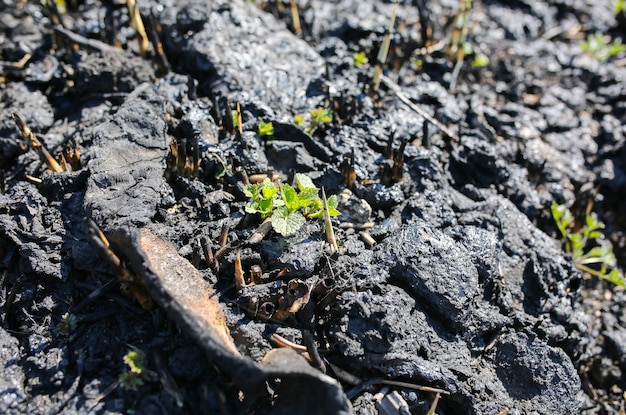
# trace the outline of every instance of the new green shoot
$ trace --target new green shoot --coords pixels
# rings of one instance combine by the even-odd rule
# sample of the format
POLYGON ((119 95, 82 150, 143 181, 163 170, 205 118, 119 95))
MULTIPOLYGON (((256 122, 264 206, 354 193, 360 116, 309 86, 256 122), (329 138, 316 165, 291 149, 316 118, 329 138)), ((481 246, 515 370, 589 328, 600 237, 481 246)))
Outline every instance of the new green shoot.
POLYGON ((598 220, 596 213, 586 215, 584 224, 578 232, 571 232, 571 226, 574 222, 574 218, 570 210, 564 205, 553 202, 551 206, 551 211, 564 243, 565 249, 572 257, 575 267, 584 272, 609 281, 616 285, 626 288, 626 280, 616 267, 616 259, 610 241, 606 240, 602 231, 604 224, 598 220))
MULTIPOLYGON (((262 220, 270 217, 273 229, 278 233, 285 236, 291 235, 301 228, 306 219, 316 219, 324 217, 324 204, 319 195, 319 190, 308 176, 299 173, 295 175, 296 187, 284 183, 277 187, 267 178, 261 183, 247 185, 244 189, 244 194, 250 199, 245 208, 246 213, 259 214, 262 220)), ((337 216, 341 214, 337 209, 338 202, 336 196, 331 196, 328 200, 328 215, 337 216)))

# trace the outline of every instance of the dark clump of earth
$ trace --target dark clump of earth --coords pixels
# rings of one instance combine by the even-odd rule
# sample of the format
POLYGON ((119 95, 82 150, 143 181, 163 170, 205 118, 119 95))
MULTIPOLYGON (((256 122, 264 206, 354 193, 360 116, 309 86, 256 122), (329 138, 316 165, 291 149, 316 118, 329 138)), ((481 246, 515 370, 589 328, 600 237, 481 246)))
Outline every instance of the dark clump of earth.
POLYGON ((603 222, 604 248, 613 250, 617 270, 626 267, 626 57, 619 44, 626 31, 626 16, 609 2, 559 1, 336 1, 143 0, 132 14, 134 0, 31 1, 0 2, 0 382, 0 414, 192 414, 425 414, 434 407, 437 414, 623 414, 626 395, 626 300, 623 288, 581 270, 567 250, 550 211, 554 202, 572 210, 575 232, 593 215, 603 222), (250 183, 271 182, 297 186, 304 173, 341 211, 330 227, 317 217, 284 236, 250 208, 250 183), (388 57, 379 59, 379 50, 389 41, 388 57), (376 88, 376 65, 383 73, 376 88), (466 55, 450 52, 457 45, 466 55))

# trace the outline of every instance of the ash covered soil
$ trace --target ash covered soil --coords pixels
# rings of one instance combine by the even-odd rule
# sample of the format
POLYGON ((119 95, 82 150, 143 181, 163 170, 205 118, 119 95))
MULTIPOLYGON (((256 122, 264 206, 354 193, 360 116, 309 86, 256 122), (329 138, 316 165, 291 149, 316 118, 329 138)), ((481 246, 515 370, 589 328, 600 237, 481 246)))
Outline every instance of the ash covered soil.
POLYGON ((612 1, 473 1, 467 31, 468 52, 462 62, 449 53, 459 1, 400 1, 380 89, 372 87, 374 65, 395 7, 391 1, 297 1, 300 23, 297 30, 289 2, 199 1, 141 1, 139 6, 148 37, 145 53, 124 0, 68 2, 66 11, 35 1, 0 2, 0 285, 0 413, 8 414, 220 413, 225 414, 426 414, 436 400, 437 414, 624 414, 626 383, 626 298, 623 289, 581 272, 566 254, 551 213, 551 202, 570 206, 580 228, 587 211, 598 215, 622 270, 626 262, 626 147, 626 61, 623 52, 604 60, 583 51, 581 41, 594 34, 620 40, 626 29, 625 12, 615 14, 612 1), (307 220, 294 235, 284 236, 262 224, 260 216, 247 211, 246 183, 264 178, 293 185, 297 174, 307 174, 317 188, 337 197, 340 215, 332 219, 338 250, 328 244, 323 220, 307 220), (23 136, 15 113, 56 159, 67 156, 67 171, 53 172, 23 136), (145 357, 140 373, 130 372, 129 351, 145 357), (320 107, 332 116, 317 123, 312 119, 320 107), (259 133, 271 121, 273 135, 259 133), (107 248, 96 228, 111 242, 107 248), (243 272, 243 286, 234 281, 243 272))

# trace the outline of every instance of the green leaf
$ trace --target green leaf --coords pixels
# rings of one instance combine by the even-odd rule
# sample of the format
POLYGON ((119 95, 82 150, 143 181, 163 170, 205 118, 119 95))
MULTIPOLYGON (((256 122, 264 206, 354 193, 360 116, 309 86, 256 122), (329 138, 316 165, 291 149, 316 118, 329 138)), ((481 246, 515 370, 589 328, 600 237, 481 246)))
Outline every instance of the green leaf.
POLYGON ((605 275, 603 278, 616 285, 626 288, 626 281, 623 274, 620 273, 617 269, 613 269, 610 273, 605 275))
POLYGON ((583 252, 584 247, 585 243, 581 234, 571 234, 567 236, 571 243, 572 250, 571 254, 572 254, 574 261, 582 257, 584 253, 583 252))
POLYGON ((354 65, 355 67, 359 67, 363 65, 368 63, 369 61, 365 52, 361 51, 361 52, 353 54, 353 59, 354 65))
POLYGON ((263 138, 272 139, 274 135, 274 128, 272 122, 261 122, 258 127, 258 132, 259 136, 263 138))
POLYGON ((286 208, 290 211, 297 211, 300 207, 298 197, 296 191, 293 187, 288 184, 281 184, 280 188, 281 196, 286 208))
POLYGON ((258 202, 250 201, 252 202, 248 202, 245 207, 245 212, 248 213, 253 214, 258 213, 260 212, 258 204, 258 202))
POLYGON ((243 191, 245 196, 251 198, 255 198, 259 191, 259 187, 257 185, 253 184, 249 184, 245 186, 243 191))
POLYGON ((598 220, 597 215, 594 213, 590 213, 592 214, 587 215, 585 219, 585 223, 587 228, 590 230, 595 230, 602 229, 604 228, 604 224, 598 220))
POLYGON ((128 352, 123 358, 124 363, 128 364, 129 370, 133 373, 138 374, 142 373, 145 360, 145 355, 141 352, 132 350, 128 352))
POLYGON ((258 202, 258 212, 261 213, 262 217, 264 218, 268 216, 271 212, 273 208, 273 205, 272 200, 262 200, 258 202))
POLYGON ((336 195, 331 195, 327 200, 328 206, 336 209, 338 206, 338 200, 336 195))
POLYGON ((263 197, 268 200, 273 198, 278 192, 278 188, 273 185, 272 186, 266 187, 262 187, 261 190, 263 197))
POLYGON ((284 236, 288 236, 293 234, 299 230, 306 220, 300 212, 290 212, 284 207, 276 209, 272 215, 272 226, 274 230, 284 236))
POLYGON ((295 176, 295 180, 300 191, 301 192, 313 192, 317 194, 318 189, 313 182, 311 178, 304 174, 298 173, 295 176))
POLYGON ((124 371, 119 378, 119 384, 123 389, 128 390, 134 391, 144 384, 143 380, 136 374, 129 371, 124 371))
POLYGON ((333 217, 340 216, 341 214, 338 210, 330 206, 328 208, 329 216, 333 217))
POLYGON ((553 217, 560 232, 563 237, 567 237, 567 229, 574 219, 572 214, 566 205, 560 205, 555 202, 551 203, 551 210, 553 217))
POLYGON ((474 58, 474 59, 471 66, 474 68, 481 68, 486 66, 489 65, 490 61, 489 57, 484 54, 477 54, 474 58))

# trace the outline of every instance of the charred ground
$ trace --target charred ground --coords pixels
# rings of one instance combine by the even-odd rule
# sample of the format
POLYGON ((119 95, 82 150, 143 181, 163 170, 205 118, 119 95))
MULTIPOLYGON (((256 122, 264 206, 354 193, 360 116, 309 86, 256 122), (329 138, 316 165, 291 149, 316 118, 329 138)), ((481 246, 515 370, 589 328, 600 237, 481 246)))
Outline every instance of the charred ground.
MULTIPOLYGON (((152 46, 143 56, 124 1, 69 2, 66 13, 34 2, 1 3, 0 242, 2 301, 0 404, 3 413, 350 413, 377 413, 373 396, 381 391, 380 379, 402 381, 443 390, 436 410, 441 414, 524 414, 620 413, 626 384, 626 323, 624 290, 582 274, 563 251, 549 208, 553 201, 570 206, 579 219, 590 209, 600 216, 622 269, 625 263, 625 66, 622 54, 603 62, 581 49, 581 40, 596 32, 614 40, 624 35, 624 16, 605 4, 570 1, 473 2, 468 39, 473 48, 455 78, 454 60, 446 55, 459 2, 400 2, 381 90, 371 91, 372 68, 395 5, 391 1, 299 1, 300 33, 296 36, 289 2, 189 1, 142 1, 141 11, 152 46), (270 232, 261 242, 253 239, 261 220, 247 213, 244 182, 264 175, 292 183, 296 173, 306 174, 329 195, 338 195, 341 216, 333 220, 340 251, 330 250, 320 221, 309 221, 292 237, 270 232), (67 172, 51 172, 22 137, 11 114, 18 114, 54 157, 77 148, 80 162, 67 172), (134 348, 148 356, 142 384, 135 390, 112 387, 126 368, 124 356, 134 348), (96 246, 87 217, 103 231, 134 280, 119 282, 119 272, 96 246), (313 364, 326 370, 326 377, 295 353, 270 352, 278 335, 309 348, 313 364), (215 308, 208 327, 189 304, 201 296, 215 308), (255 272, 257 284, 237 290, 234 281, 238 256, 247 282, 255 272), (332 120, 311 128, 307 117, 318 108, 332 111, 332 120), (450 130, 442 130, 414 111, 401 94, 450 130), (219 334, 222 317, 240 355, 229 351, 229 339, 219 334), (272 139, 258 133, 262 121, 274 124, 272 139), (360 65, 355 56, 362 52, 371 64, 360 65), (150 300, 157 303, 149 312, 140 307, 150 300), (484 66, 474 60, 478 55, 490 58, 484 66)), ((394 385, 413 413, 427 413, 436 393, 394 385)))

